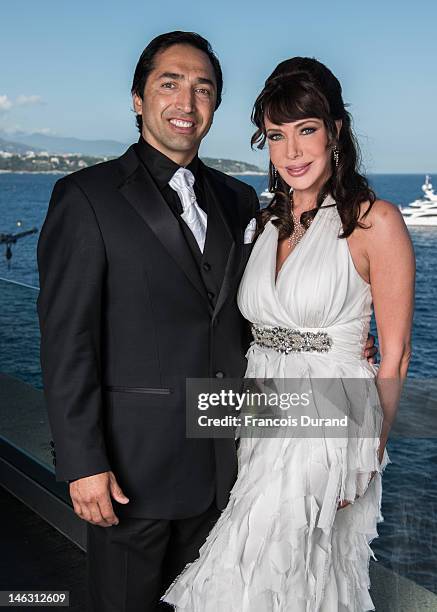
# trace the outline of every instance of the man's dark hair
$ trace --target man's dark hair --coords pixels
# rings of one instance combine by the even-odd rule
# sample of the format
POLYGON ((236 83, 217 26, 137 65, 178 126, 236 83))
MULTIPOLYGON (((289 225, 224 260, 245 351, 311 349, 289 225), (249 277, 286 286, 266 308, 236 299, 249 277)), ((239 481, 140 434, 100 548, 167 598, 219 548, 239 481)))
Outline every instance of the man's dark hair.
MULTIPOLYGON (((142 100, 147 79, 150 73, 154 68, 154 59, 157 54, 176 44, 185 44, 190 45, 204 52, 208 57, 213 67, 216 79, 217 95, 215 110, 219 107, 222 98, 223 78, 220 63, 209 42, 204 38, 195 32, 174 31, 168 33, 162 34, 153 39, 147 46, 142 53, 139 59, 135 71, 131 91, 132 94, 137 94, 142 100)), ((137 126, 140 132, 142 131, 142 119, 141 115, 136 115, 137 126)))

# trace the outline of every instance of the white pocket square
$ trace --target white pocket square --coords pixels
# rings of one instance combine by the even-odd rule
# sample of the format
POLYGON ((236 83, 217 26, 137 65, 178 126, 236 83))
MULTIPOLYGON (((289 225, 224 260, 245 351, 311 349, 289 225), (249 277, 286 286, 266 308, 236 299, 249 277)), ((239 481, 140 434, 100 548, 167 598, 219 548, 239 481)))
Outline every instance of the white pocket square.
POLYGON ((244 232, 244 244, 247 244, 252 243, 256 228, 256 219, 252 218, 248 224, 244 232))

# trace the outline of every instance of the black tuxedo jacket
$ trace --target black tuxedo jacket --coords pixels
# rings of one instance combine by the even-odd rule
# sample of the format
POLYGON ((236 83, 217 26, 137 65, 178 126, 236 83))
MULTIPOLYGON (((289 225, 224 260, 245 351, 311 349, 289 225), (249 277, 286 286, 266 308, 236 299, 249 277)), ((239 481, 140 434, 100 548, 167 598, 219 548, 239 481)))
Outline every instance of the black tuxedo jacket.
POLYGON ((56 480, 71 480, 112 469, 130 502, 126 505, 114 503, 118 515, 152 518, 181 518, 201 513, 215 498, 219 509, 225 506, 236 475, 235 441, 229 439, 211 440, 186 439, 185 433, 185 381, 187 377, 243 376, 245 368, 245 354, 249 342, 248 327, 236 306, 236 291, 252 245, 244 245, 243 232, 259 205, 255 191, 244 183, 203 165, 201 169, 208 196, 208 228, 204 253, 197 262, 179 224, 132 145, 122 157, 66 176, 56 183, 38 242, 40 289, 37 305, 41 334, 41 364, 50 424, 56 448, 56 480))

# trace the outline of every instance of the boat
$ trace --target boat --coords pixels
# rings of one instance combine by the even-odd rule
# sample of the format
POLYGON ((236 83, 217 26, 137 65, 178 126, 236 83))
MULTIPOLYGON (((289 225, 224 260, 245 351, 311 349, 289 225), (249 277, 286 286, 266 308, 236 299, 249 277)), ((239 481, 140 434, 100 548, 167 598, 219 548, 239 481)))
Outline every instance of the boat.
POLYGON ((425 182, 422 186, 422 191, 425 193, 423 197, 412 202, 407 206, 400 209, 407 226, 437 226, 437 194, 435 194, 429 175, 426 175, 425 182))
POLYGON ((261 208, 264 208, 268 206, 271 202, 275 194, 271 192, 267 189, 266 189, 259 194, 259 199, 261 208))

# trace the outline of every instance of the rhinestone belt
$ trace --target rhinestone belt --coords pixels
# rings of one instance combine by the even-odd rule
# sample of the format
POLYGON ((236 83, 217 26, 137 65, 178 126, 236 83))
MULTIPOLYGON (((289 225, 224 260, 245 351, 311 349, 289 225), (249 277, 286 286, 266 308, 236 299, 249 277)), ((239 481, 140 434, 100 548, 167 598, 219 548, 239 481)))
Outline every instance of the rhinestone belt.
POLYGON ((287 354, 291 352, 326 352, 330 351, 333 343, 331 336, 325 332, 319 332, 302 331, 298 329, 285 328, 276 326, 274 327, 261 327, 253 325, 251 326, 254 343, 263 348, 270 348, 282 353, 287 354))

